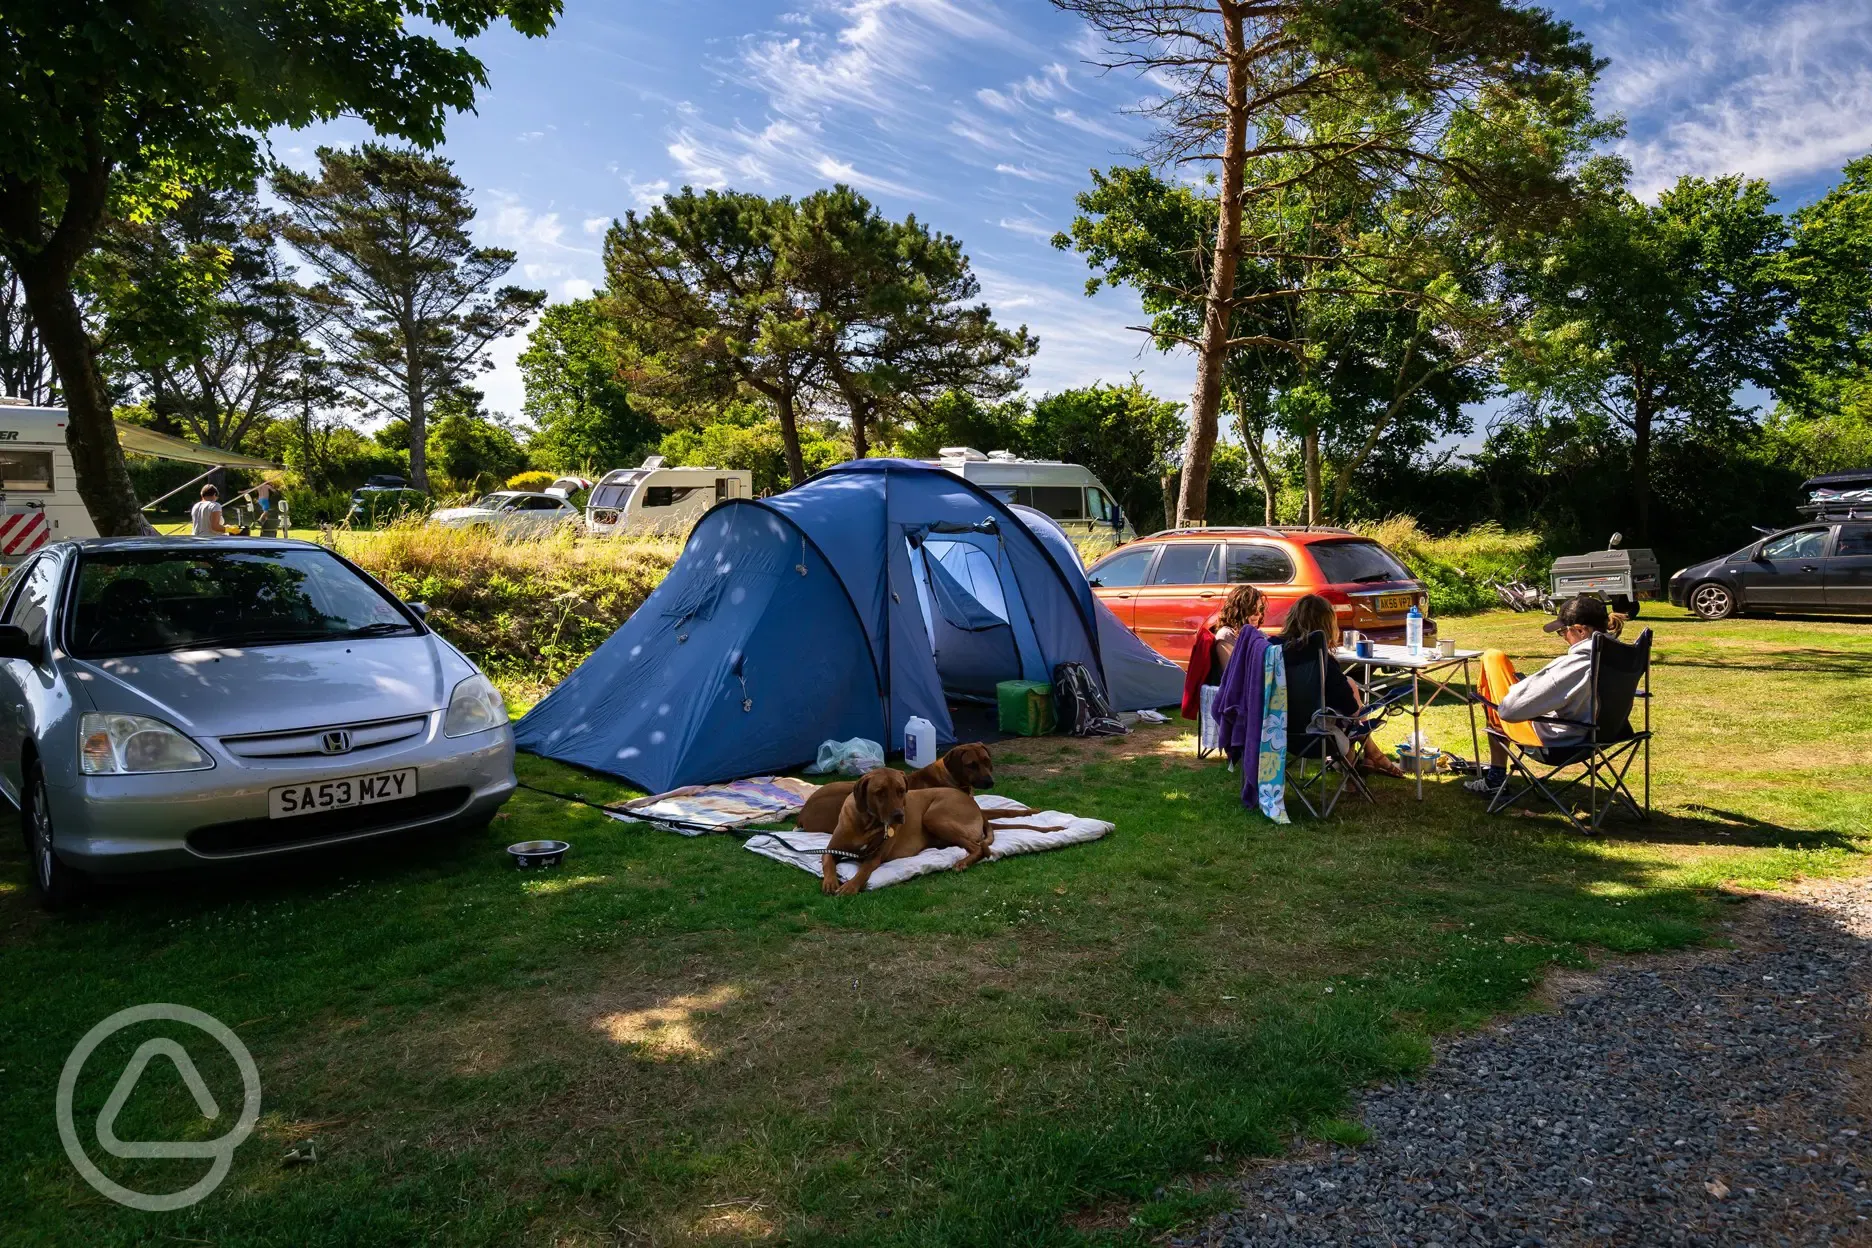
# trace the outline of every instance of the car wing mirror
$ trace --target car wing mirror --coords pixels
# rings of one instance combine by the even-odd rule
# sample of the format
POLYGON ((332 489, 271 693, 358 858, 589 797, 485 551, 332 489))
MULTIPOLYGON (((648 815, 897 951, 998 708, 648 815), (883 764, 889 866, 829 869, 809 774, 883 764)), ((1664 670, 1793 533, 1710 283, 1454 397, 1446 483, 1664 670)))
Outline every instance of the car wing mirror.
POLYGON ((404 602, 404 606, 419 619, 426 620, 429 613, 429 609, 425 602, 404 602))
POLYGON ((16 625, 0 625, 0 659, 18 659, 36 663, 44 658, 44 647, 32 639, 25 629, 16 625))

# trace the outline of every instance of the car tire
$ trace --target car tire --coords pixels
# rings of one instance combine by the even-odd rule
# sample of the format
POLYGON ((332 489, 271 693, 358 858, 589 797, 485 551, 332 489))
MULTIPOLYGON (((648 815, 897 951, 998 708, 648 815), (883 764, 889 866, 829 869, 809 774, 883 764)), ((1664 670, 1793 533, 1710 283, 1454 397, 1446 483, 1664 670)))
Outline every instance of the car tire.
POLYGON ((1738 603, 1735 591, 1719 582, 1709 581, 1693 586, 1687 596, 1687 602, 1692 612, 1702 619, 1708 621, 1719 621, 1738 614, 1738 603))
POLYGON ((36 759, 26 766, 20 806, 22 833, 25 841, 33 887, 43 908, 54 911, 68 907, 82 894, 85 878, 83 873, 63 862, 57 855, 54 831, 45 789, 43 769, 36 759))

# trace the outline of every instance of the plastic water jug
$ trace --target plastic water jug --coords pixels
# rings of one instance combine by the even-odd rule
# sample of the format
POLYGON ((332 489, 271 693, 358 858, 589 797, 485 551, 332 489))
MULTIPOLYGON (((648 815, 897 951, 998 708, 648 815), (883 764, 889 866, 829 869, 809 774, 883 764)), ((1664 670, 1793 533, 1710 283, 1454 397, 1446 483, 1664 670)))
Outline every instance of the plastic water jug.
POLYGON ((1406 616, 1406 641, 1409 655, 1416 658, 1422 650, 1423 638, 1423 615, 1414 603, 1406 616))
POLYGON ((919 716, 912 716, 907 720, 904 733, 904 754, 906 762, 914 769, 921 769, 936 761, 936 730, 932 722, 919 716))

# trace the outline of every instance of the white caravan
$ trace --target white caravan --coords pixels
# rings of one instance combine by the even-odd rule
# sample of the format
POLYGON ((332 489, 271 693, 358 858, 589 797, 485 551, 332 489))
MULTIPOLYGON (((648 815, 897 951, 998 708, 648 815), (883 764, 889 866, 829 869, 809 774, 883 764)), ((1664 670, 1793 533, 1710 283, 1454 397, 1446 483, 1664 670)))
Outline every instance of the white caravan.
POLYGON ((1006 451, 983 452, 969 447, 944 447, 934 464, 977 485, 1007 503, 1032 507, 1056 521, 1069 535, 1107 537, 1123 543, 1136 537, 1130 518, 1125 516, 1111 493, 1091 471, 1083 466, 1056 461, 1024 460, 1006 451))
POLYGON ((638 468, 609 471, 590 491, 586 512, 588 530, 595 535, 616 535, 630 533, 686 533, 717 501, 754 496, 751 471, 727 470, 710 467, 665 467, 662 455, 651 455, 638 468))
POLYGON ((63 409, 30 407, 14 402, 0 402, 0 566, 13 566, 48 542, 98 536, 78 492, 73 465, 66 442, 67 414, 63 409))

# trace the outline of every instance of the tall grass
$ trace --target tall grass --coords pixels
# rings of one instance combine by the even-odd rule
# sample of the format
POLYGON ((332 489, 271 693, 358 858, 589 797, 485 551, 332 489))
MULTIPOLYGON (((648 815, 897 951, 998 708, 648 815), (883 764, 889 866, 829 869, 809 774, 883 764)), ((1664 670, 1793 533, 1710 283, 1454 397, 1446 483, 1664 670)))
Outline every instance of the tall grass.
POLYGON ((431 624, 510 690, 536 697, 560 681, 627 619, 661 581, 682 551, 682 541, 672 538, 592 538, 566 533, 538 540, 511 541, 494 534, 404 522, 375 532, 339 533, 338 548, 405 599, 428 604, 431 624))
POLYGON ((1552 560, 1543 548, 1541 536, 1530 532, 1508 532, 1495 522, 1487 522, 1460 533, 1439 537, 1426 534, 1411 516, 1392 516, 1380 521, 1355 525, 1356 531, 1379 542, 1402 560, 1415 576, 1428 586, 1435 615, 1459 615, 1495 607, 1498 599, 1483 582, 1489 576, 1500 580, 1524 579, 1538 583, 1545 580, 1552 560))

